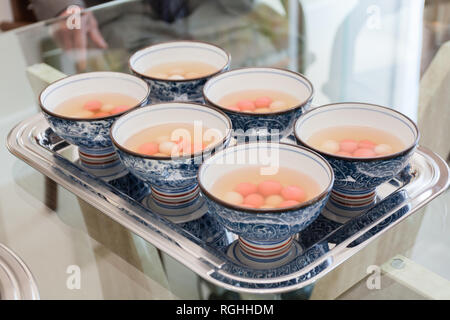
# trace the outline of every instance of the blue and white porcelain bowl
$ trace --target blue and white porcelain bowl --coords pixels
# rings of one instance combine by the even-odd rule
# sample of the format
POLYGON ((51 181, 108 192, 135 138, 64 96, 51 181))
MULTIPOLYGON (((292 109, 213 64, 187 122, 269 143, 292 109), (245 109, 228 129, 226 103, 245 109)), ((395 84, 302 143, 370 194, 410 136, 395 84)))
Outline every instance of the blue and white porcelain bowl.
POLYGON ((318 154, 305 148, 283 143, 263 143, 246 143, 227 148, 215 154, 204 162, 201 166, 198 173, 198 181, 202 193, 206 198, 210 213, 214 214, 225 227, 239 236, 240 260, 245 260, 249 264, 284 263, 296 253, 299 249, 293 240, 293 236, 304 229, 315 220, 325 205, 332 188, 334 179, 333 171, 329 164, 318 154), (246 208, 227 203, 210 192, 213 186, 225 176, 238 169, 255 166, 256 165, 269 168, 277 168, 282 167, 300 171, 312 177, 319 185, 320 193, 311 200, 289 208, 261 209, 246 208))
POLYGON ((145 105, 149 94, 149 87, 146 82, 135 76, 123 73, 113 72, 90 72, 69 76, 48 85, 40 94, 39 99, 41 111, 56 134, 71 144, 78 146, 81 164, 98 176, 111 180, 126 174, 126 170, 120 163, 112 145, 109 133, 110 128, 113 123, 122 113, 105 117, 88 119, 68 117, 55 113, 55 109, 64 101, 84 94, 103 93, 118 93, 130 96, 139 102, 132 109, 145 105))
POLYGON ((196 103, 172 102, 145 106, 127 113, 118 119, 111 128, 111 137, 121 161, 130 172, 150 185, 152 193, 145 204, 158 213, 171 217, 173 221, 180 223, 196 219, 207 211, 199 209, 203 203, 199 196, 197 181, 197 172, 202 161, 212 153, 222 149, 228 144, 231 138, 231 121, 222 111, 196 103), (189 155, 160 157, 140 154, 131 150, 126 147, 126 141, 137 133, 150 127, 172 123, 186 123, 199 124, 207 128, 217 129, 221 137, 209 148, 189 155))
POLYGON ((390 180, 406 167, 418 144, 419 132, 415 123, 406 116, 390 108, 364 103, 336 103, 315 108, 301 116, 295 124, 294 133, 298 143, 319 153, 328 161, 333 168, 335 176, 335 182, 328 209, 337 216, 356 216, 370 208, 374 203, 376 194, 375 189, 381 184, 390 180), (336 155, 321 151, 308 144, 310 137, 318 131, 337 126, 363 126, 382 130, 398 138, 405 147, 399 152, 385 156, 368 158, 354 158, 336 155))
POLYGON ((238 143, 245 141, 265 140, 278 141, 290 133, 296 119, 307 110, 311 103, 314 91, 312 83, 304 76, 298 73, 283 69, 254 67, 256 68, 243 68, 225 72, 218 75, 209 80, 205 85, 203 89, 203 93, 206 104, 216 107, 224 111, 230 118, 233 124, 234 131, 234 136, 238 139, 238 143), (234 111, 219 105, 220 100, 227 95, 246 90, 264 90, 279 91, 290 95, 296 98, 299 102, 295 107, 277 112, 265 113, 256 113, 240 111, 234 111))
POLYGON ((208 79, 219 73, 229 69, 231 61, 231 57, 226 51, 219 47, 209 43, 197 41, 174 41, 155 44, 142 49, 134 53, 129 60, 129 67, 133 73, 145 80, 150 86, 151 90, 150 97, 152 103, 176 101, 186 101, 203 103, 202 90, 204 85, 208 79), (162 63, 178 62, 179 61, 196 61, 206 63, 216 67, 217 71, 209 75, 193 79, 171 80, 152 77, 145 74, 148 69, 162 63))

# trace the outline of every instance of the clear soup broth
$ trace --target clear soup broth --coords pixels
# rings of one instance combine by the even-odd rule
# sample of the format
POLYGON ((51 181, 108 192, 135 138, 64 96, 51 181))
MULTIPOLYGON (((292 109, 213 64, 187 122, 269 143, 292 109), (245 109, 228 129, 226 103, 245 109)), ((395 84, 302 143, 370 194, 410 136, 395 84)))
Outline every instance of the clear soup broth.
POLYGON ((208 128, 202 125, 195 125, 191 123, 169 123, 150 127, 139 132, 132 136, 125 142, 124 146, 130 150, 145 155, 161 157, 185 155, 201 151, 216 143, 224 137, 219 130, 208 128))
POLYGON ((68 117, 77 118, 97 118, 109 116, 126 111, 137 105, 139 101, 132 97, 127 95, 116 93, 96 93, 94 94, 88 94, 82 95, 66 100, 57 106, 54 111, 57 114, 68 117))
POLYGON ((287 208, 307 201, 319 195, 320 189, 316 181, 308 175, 289 168, 280 167, 277 173, 273 175, 262 175, 260 166, 249 167, 238 169, 224 176, 214 184, 210 192, 220 199, 230 204, 247 208, 262 209, 287 208))
POLYGON ((395 136, 383 130, 368 127, 358 126, 338 126, 322 130, 312 135, 307 142, 311 146, 321 151, 328 153, 346 157, 365 158, 385 156, 402 151, 405 147, 401 140, 395 136))
POLYGON ((219 105, 223 107, 234 111, 254 113, 266 113, 277 112, 293 108, 302 102, 295 97, 289 94, 280 91, 270 90, 246 90, 244 91, 234 92, 224 96, 218 102, 219 105))
POLYGON ((177 62, 163 63, 154 66, 146 70, 144 74, 150 77, 161 79, 172 80, 186 80, 198 78, 207 76, 213 74, 219 70, 215 67, 206 63, 195 61, 181 61, 177 62))

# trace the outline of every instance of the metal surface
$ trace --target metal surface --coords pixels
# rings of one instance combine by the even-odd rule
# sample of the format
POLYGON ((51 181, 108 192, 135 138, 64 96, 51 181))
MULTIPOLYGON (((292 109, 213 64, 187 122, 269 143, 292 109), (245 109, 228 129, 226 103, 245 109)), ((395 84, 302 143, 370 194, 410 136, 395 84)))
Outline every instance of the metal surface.
POLYGON ((20 258, 4 245, 0 244, 0 300, 34 300, 39 299, 39 294, 33 277, 30 271, 20 258))
MULTIPOLYGON (((291 268, 289 272, 272 273, 267 277, 261 277, 256 270, 250 277, 243 268, 233 272, 233 263, 221 252, 212 248, 182 228, 153 213, 132 199, 116 190, 108 184, 85 172, 75 164, 74 160, 63 157, 58 152, 66 148, 75 148, 58 139, 50 141, 44 137, 49 126, 41 115, 36 115, 18 124, 10 133, 7 140, 8 148, 12 153, 62 186, 91 204, 114 220, 173 257, 205 279, 230 290, 255 293, 280 293, 301 288, 313 282, 335 268, 385 232, 408 217, 444 191, 449 186, 449 171, 445 162, 438 155, 420 146, 410 162, 415 176, 409 181, 404 183, 397 179, 385 184, 377 190, 381 200, 400 194, 402 201, 394 206, 377 219, 372 220, 340 240, 333 246, 328 246, 336 232, 332 232, 319 241, 327 245, 327 251, 313 260, 299 267, 291 268), (397 213, 407 207, 406 213, 397 213), (390 223, 384 223, 391 218, 390 223), (377 228, 376 232, 369 232, 377 228)), ((305 250, 305 254, 315 246, 305 250)))

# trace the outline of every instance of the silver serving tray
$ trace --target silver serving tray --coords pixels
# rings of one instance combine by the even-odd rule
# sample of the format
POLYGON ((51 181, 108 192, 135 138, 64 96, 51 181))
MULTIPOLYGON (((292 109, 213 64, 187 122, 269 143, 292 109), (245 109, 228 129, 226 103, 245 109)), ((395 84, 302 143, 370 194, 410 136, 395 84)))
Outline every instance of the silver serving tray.
POLYGON ((0 300, 39 300, 40 298, 38 289, 34 278, 28 267, 25 264, 16 254, 4 245, 0 244, 0 300))
POLYGON ((89 203, 117 222, 171 256, 205 279, 217 285, 234 291, 254 293, 280 293, 299 289, 315 281, 361 250, 379 236, 415 212, 443 192, 449 186, 449 170, 447 165, 438 155, 423 147, 419 147, 413 156, 410 165, 399 176, 377 189, 378 203, 362 215, 340 224, 321 215, 309 228, 297 235, 296 239, 303 249, 292 261, 283 266, 268 270, 256 270, 240 265, 227 255, 226 246, 234 244, 235 236, 227 231, 216 229, 222 227, 208 217, 182 224, 175 224, 149 210, 120 190, 88 173, 77 165, 76 148, 68 144, 54 135, 42 115, 38 114, 19 123, 8 135, 7 144, 10 152, 76 195, 89 203), (214 229, 220 237, 210 233, 214 229), (209 238, 202 235, 209 233, 209 238))

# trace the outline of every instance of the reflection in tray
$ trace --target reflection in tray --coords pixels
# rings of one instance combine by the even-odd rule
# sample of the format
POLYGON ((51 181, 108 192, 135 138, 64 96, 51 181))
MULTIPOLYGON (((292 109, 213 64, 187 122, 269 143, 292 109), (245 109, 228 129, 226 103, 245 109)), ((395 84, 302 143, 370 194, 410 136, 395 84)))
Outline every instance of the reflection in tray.
POLYGON ((145 208, 140 202, 149 192, 149 187, 130 175, 108 182, 97 178, 84 170, 78 165, 76 148, 68 144, 53 133, 41 115, 37 115, 22 122, 13 129, 8 137, 8 146, 11 152, 60 184, 130 230, 181 262, 205 279, 231 290, 258 293, 279 293, 301 288, 309 284, 341 263, 350 256, 368 244, 377 236, 401 221, 441 193, 447 188, 449 181, 448 167, 437 155, 420 147, 412 158, 411 164, 394 179, 377 189, 378 199, 375 205, 363 214, 355 218, 341 217, 333 217, 325 212, 314 222, 295 237, 296 249, 292 251, 295 255, 284 264, 275 268, 260 270, 248 267, 239 262, 239 256, 235 254, 236 236, 228 231, 209 213, 193 221, 176 224, 145 208))

